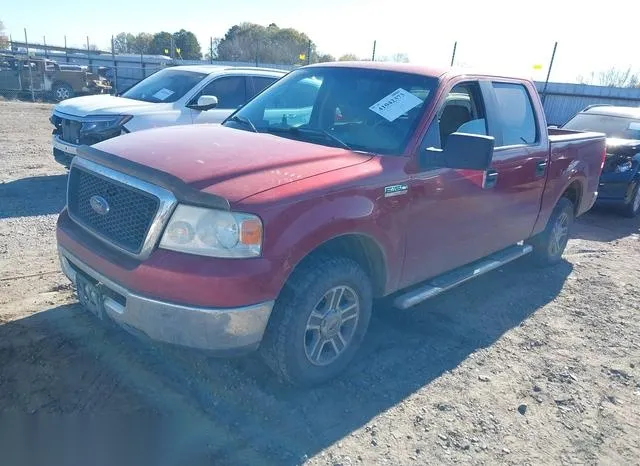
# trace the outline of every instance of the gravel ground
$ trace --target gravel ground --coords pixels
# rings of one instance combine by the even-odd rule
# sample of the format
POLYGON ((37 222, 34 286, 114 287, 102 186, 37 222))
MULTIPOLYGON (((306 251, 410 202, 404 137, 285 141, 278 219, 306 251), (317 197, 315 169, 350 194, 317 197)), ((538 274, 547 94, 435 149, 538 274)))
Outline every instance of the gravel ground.
MULTIPOLYGON (((228 360, 212 359, 203 354, 140 341, 81 310, 57 263, 54 233, 56 216, 64 204, 66 172, 51 159, 49 105, 0 101, 0 405, 1 413, 38 414, 67 420, 78 414, 93 414, 92 419, 130 419, 101 440, 112 444, 134 425, 165 418, 162 441, 154 436, 154 447, 138 451, 147 459, 136 464, 382 464, 540 464, 544 463, 639 464, 640 452, 640 328, 638 317, 640 298, 640 220, 628 220, 606 212, 592 212, 579 219, 562 264, 543 271, 529 268, 525 262, 514 263, 407 312, 394 311, 387 301, 379 301, 364 349, 343 379, 307 392, 280 386, 255 356, 228 360)), ((121 443, 107 455, 126 454, 121 443)), ((142 444, 139 430, 135 442, 129 438, 129 447, 142 444)))

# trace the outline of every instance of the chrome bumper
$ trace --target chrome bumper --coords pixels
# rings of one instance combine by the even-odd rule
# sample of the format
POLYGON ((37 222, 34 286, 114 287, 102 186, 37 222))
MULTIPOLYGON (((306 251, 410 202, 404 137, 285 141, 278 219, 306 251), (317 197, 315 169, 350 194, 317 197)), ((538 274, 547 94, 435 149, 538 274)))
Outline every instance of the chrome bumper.
POLYGON ((104 313, 121 326, 141 332, 153 340, 194 348, 221 352, 251 350, 258 347, 262 339, 274 302, 270 301, 240 308, 203 308, 165 302, 138 295, 115 283, 76 258, 60 246, 59 253, 62 271, 76 286, 76 268, 124 299, 124 305, 108 296, 103 299, 104 313))

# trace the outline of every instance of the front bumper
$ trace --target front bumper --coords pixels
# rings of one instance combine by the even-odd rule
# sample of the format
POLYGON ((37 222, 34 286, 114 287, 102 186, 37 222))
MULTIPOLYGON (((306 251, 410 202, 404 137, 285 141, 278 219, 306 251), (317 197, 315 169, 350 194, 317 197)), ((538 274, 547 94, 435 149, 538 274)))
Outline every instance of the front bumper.
POLYGON ((58 135, 54 134, 52 136, 53 155, 55 160, 62 165, 68 168, 70 165, 73 157, 77 154, 77 150, 78 146, 67 142, 62 140, 58 135))
POLYGON ((244 307, 228 308, 213 308, 189 306, 145 297, 123 287, 81 261, 64 248, 59 245, 59 253, 62 271, 76 286, 77 273, 81 273, 98 283, 106 290, 102 304, 103 312, 118 324, 130 330, 140 332, 154 340, 199 349, 209 350, 222 353, 251 351, 258 347, 262 339, 274 302, 270 301, 244 307))

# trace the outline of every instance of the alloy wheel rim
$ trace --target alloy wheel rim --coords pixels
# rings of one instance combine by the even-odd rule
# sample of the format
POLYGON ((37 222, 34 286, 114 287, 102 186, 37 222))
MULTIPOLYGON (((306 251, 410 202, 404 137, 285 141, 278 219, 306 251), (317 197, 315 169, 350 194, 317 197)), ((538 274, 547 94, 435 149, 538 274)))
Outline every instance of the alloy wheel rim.
POLYGON ((562 212, 556 221, 553 229, 551 233, 551 239, 549 247, 549 251, 552 256, 556 256, 561 252, 568 239, 568 232, 569 216, 566 212, 562 212))
POLYGON ((351 287, 342 285, 331 288, 326 292, 316 305, 308 318, 304 335, 304 342, 305 354, 309 362, 317 366, 325 366, 331 364, 346 351, 353 339, 358 323, 360 311, 360 301, 357 294, 351 287))

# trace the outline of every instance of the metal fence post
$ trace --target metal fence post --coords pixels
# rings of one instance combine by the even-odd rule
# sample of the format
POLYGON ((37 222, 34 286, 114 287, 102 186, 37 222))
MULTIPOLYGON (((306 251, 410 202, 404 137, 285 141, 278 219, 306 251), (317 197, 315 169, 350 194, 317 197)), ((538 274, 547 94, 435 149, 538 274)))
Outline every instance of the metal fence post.
POLYGON ((28 41, 27 32, 26 28, 24 28, 25 41, 27 57, 27 62, 29 70, 30 85, 32 101, 35 102, 35 95, 34 90, 33 75, 31 63, 30 58, 28 41))

